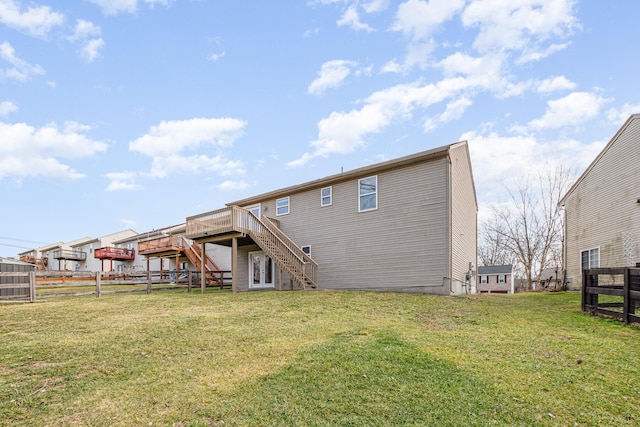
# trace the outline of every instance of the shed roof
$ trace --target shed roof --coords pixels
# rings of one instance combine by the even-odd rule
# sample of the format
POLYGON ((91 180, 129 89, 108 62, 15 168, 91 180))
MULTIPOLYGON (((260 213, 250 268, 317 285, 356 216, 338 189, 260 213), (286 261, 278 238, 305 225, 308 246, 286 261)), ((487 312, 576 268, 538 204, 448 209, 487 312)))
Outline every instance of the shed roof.
POLYGON ((478 266, 477 271, 477 275, 500 274, 512 274, 512 265, 493 265, 491 266, 478 266))

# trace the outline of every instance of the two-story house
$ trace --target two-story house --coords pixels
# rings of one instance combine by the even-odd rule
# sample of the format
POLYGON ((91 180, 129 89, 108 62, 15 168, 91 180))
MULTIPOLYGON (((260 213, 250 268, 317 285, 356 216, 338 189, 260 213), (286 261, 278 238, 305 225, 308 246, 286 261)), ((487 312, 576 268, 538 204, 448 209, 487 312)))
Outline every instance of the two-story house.
POLYGON ((412 291, 447 295, 467 292, 475 288, 475 280, 468 277, 469 265, 475 263, 477 252, 477 203, 467 142, 460 142, 400 158, 338 174, 229 203, 225 208, 189 217, 186 222, 186 236, 206 250, 206 245, 214 243, 231 247, 233 285, 235 290, 304 288, 412 291))
POLYGON ((635 266, 640 260, 640 114, 634 114, 627 120, 559 202, 565 208, 565 248, 564 257, 565 273, 564 280, 569 288, 579 288, 581 284, 581 271, 588 268, 635 266))

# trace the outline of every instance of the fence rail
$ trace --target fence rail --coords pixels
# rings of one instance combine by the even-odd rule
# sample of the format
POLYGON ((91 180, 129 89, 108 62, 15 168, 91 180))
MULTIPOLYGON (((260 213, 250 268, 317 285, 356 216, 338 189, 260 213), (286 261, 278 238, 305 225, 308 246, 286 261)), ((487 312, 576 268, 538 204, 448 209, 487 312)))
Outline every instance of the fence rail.
POLYGON ((582 310, 594 314, 601 314, 621 319, 625 324, 634 323, 640 323, 640 317, 636 311, 640 306, 640 268, 619 267, 621 268, 606 268, 588 269, 583 271, 582 290, 582 310), (600 295, 623 298, 615 302, 605 298, 605 301, 600 301, 600 295))
MULTIPOLYGON (((185 288, 190 292, 200 281, 201 272, 186 270, 164 270, 162 271, 145 271, 129 273, 119 272, 81 272, 59 271, 1 272, 0 276, 3 280, 0 286, 0 302, 9 302, 23 301, 35 302, 37 298, 69 296, 94 295, 98 298, 103 294, 133 292, 145 292, 149 294, 153 291, 180 288, 185 288)), ((230 288, 232 284, 231 271, 215 271, 206 273, 211 282, 216 282, 219 289, 230 288)), ((202 293, 206 290, 201 288, 202 293)))

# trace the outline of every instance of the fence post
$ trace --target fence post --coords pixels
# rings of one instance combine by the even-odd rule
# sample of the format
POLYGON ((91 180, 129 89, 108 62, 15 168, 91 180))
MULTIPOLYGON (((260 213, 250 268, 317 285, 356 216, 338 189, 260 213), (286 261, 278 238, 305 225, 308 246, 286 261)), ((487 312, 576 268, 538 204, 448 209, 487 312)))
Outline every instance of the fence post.
POLYGON ((101 294, 101 272, 97 271, 99 272, 96 272, 96 279, 95 277, 96 285, 96 298, 100 298, 101 294))
POLYGON ((36 285, 36 281, 35 279, 36 275, 35 271, 30 271, 29 274, 29 291, 30 303, 34 303, 36 300, 36 288, 35 283, 36 285))
POLYGON ((624 277, 623 294, 623 316, 624 324, 628 325, 630 320, 631 302, 630 287, 631 277, 629 268, 626 267, 624 277))
POLYGON ((146 273, 148 274, 147 283, 147 294, 151 294, 152 288, 152 275, 150 270, 146 273))

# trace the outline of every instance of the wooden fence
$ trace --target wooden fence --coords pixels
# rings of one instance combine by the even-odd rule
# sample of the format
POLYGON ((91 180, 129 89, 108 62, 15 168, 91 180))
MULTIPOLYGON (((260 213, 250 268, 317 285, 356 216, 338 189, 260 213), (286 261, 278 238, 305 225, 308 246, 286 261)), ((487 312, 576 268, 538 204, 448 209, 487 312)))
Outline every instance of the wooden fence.
POLYGON ((622 268, 606 268, 588 269, 583 271, 582 294, 582 310, 594 314, 601 314, 621 319, 626 324, 635 322, 640 324, 640 317, 635 310, 640 307, 640 268, 620 267, 622 268), (623 297, 614 302, 615 298, 604 298, 600 301, 600 294, 615 297, 623 297))
MULTIPOLYGON (((6 272, 0 273, 0 277, 13 279, 12 283, 0 285, 3 291, 0 297, 0 301, 24 301, 35 302, 37 298, 42 298, 68 296, 94 295, 98 298, 103 294, 133 292, 145 292, 149 294, 155 291, 182 288, 186 288, 189 292, 194 288, 199 287, 204 294, 205 288, 201 287, 200 272, 187 270, 165 271, 144 271, 131 273, 109 272, 34 271, 30 272, 6 272)), ((207 272, 208 279, 216 279, 218 289, 231 288, 232 280, 230 271, 207 272)))

